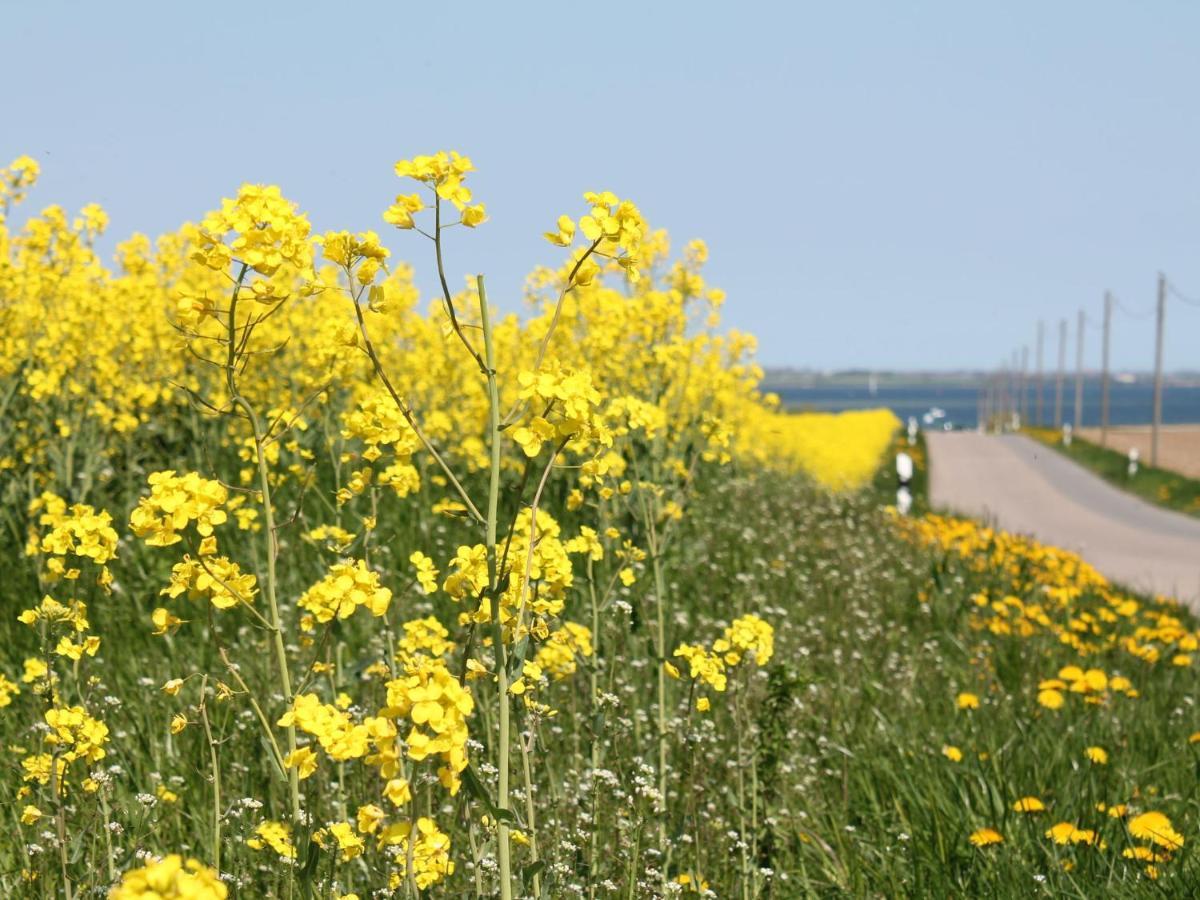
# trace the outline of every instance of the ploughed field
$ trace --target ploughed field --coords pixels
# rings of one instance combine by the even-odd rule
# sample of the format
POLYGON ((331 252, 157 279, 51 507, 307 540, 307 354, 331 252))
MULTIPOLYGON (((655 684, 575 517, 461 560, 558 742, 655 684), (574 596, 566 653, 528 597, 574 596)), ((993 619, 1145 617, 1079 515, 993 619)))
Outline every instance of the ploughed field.
MULTIPOLYGON (((1200 479, 1200 425, 1165 425, 1160 428, 1159 445, 1159 466, 1192 478, 1200 479)), ((1136 448, 1143 463, 1149 464, 1151 452, 1151 429, 1147 426, 1119 426, 1108 429, 1108 448, 1127 455, 1131 448, 1136 448)), ((1083 428, 1080 433, 1084 439, 1096 444, 1100 443, 1100 428, 1083 428)))

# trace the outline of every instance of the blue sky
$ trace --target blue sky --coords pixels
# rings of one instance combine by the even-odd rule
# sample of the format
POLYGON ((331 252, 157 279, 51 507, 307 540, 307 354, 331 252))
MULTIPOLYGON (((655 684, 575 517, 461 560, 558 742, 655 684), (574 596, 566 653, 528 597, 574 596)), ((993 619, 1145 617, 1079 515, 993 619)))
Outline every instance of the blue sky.
MULTIPOLYGON (((1107 287, 1137 312, 1152 303, 1159 268, 1192 297, 1200 296, 1200 4, 1183 2, 835 3, 372 3, 67 3, 44 0, 4 6, 5 125, 0 131, 0 158, 29 152, 45 171, 32 204, 101 202, 112 215, 111 242, 136 229, 156 234, 202 214, 245 181, 277 183, 310 214, 316 228, 387 229, 378 216, 400 187, 391 170, 395 159, 444 148, 468 153, 480 169, 472 181, 492 220, 476 232, 454 236, 451 273, 486 272, 495 302, 516 309, 525 273, 559 253, 539 237, 560 212, 580 212, 582 190, 609 189, 635 200, 653 225, 668 228, 677 243, 702 236, 710 245, 709 279, 728 291, 727 322, 759 335, 762 362, 815 367, 987 368, 1033 338, 1036 320, 1098 312, 1107 287)), ((1200 368, 1200 309, 1170 302, 1166 366, 1200 368)), ((1118 368, 1152 365, 1153 322, 1117 315, 1113 357, 1118 368)), ((423 287, 432 287, 425 243, 409 234, 386 235, 395 255, 416 262, 423 287)), ((1088 358, 1097 363, 1097 332, 1091 332, 1088 358)))

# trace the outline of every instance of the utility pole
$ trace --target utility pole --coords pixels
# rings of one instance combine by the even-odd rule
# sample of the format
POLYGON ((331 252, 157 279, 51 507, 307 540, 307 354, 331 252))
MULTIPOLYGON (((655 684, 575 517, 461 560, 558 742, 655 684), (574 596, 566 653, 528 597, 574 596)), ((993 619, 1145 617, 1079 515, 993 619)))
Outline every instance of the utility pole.
POLYGON ((1059 325, 1059 342, 1058 365, 1056 376, 1054 424, 1056 429, 1061 429, 1063 422, 1063 411, 1064 385, 1067 345, 1067 319, 1061 319, 1059 325))
POLYGON ((1004 372, 1004 363, 1001 359, 1001 364, 996 369, 996 431, 1004 431, 1004 393, 1004 377, 1006 377, 1006 372, 1004 372))
POLYGON ((1109 427, 1110 405, 1110 388, 1109 367, 1112 305, 1113 298, 1111 292, 1105 292, 1103 327, 1102 368, 1101 427, 1101 446, 1107 446, 1107 436, 1109 427))
POLYGON ((1152 433, 1151 448, 1151 466, 1158 467, 1159 436, 1162 417, 1163 363, 1163 347, 1166 287, 1165 275, 1160 272, 1158 276, 1156 338, 1152 433))
POLYGON ((1083 387, 1084 369, 1084 337, 1086 325, 1086 317, 1084 309, 1079 309, 1077 324, 1077 350, 1074 411, 1074 430, 1078 433, 1082 427, 1083 387))
POLYGON ((1044 331, 1044 321, 1039 319, 1037 331, 1036 366, 1036 395, 1035 399, 1036 419, 1036 425, 1041 428, 1044 424, 1043 407, 1044 331))
POLYGON ((1028 384, 1029 347, 1025 344, 1021 349, 1020 387, 1019 410, 1022 427, 1028 427, 1029 421, 1028 384))
POLYGON ((1019 352, 1014 349, 1011 355, 1007 390, 1008 394, 1008 408, 1006 412, 1006 427, 1012 427, 1013 421, 1018 415, 1018 402, 1019 352))

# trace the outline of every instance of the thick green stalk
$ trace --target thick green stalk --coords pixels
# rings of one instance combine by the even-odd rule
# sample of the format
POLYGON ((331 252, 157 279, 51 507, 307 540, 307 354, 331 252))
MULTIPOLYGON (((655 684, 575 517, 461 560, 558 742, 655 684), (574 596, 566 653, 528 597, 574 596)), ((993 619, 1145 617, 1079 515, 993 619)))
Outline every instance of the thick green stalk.
POLYGON ((199 711, 207 744, 208 744, 213 783, 211 864, 219 873, 221 862, 221 788, 220 773, 216 742, 213 735, 207 713, 207 686, 208 676, 204 675, 201 681, 199 711))
MULTIPOLYGON (((256 420, 252 419, 254 429, 264 516, 264 528, 268 537, 266 593, 281 690, 287 709, 291 709, 294 701, 276 591, 277 578, 276 570, 277 541, 269 483, 269 473, 256 420)), ((301 809, 297 767, 287 768, 292 818, 296 826, 301 825, 301 809)), ((294 725, 288 724, 286 731, 289 755, 297 750, 296 730, 294 725)))
MULTIPOLYGON (((601 647, 599 625, 599 607, 595 586, 593 562, 589 554, 586 562, 591 613, 593 652, 593 661, 590 674, 590 720, 594 730, 599 718, 599 661, 601 654, 601 647)), ((596 774, 600 763, 600 734, 597 729, 592 735, 590 751, 590 776, 592 781, 591 802, 592 817, 588 867, 589 893, 589 900, 593 900, 596 894, 598 861, 598 824, 597 819, 598 801, 598 786, 596 774)))
POLYGON ((748 845, 745 823, 745 814, 746 802, 743 765, 744 765, 743 733, 740 703, 740 682, 735 678, 731 690, 734 709, 734 727, 736 743, 736 761, 738 809, 738 829, 740 849, 740 861, 741 893, 743 900, 748 900, 750 893, 748 845))
POLYGON ((502 813, 497 824, 500 895, 503 900, 512 900, 511 846, 508 820, 509 800, 509 773, 511 732, 507 663, 500 613, 500 590, 496 551, 500 466, 501 433, 498 388, 496 377, 493 338, 483 278, 480 274, 477 278, 482 331, 484 335, 485 359, 489 405, 490 474, 486 521, 486 548, 496 670, 499 722, 498 749, 498 794, 497 809, 502 813))
POLYGON ((649 548, 655 584, 656 604, 656 649, 658 657, 657 667, 657 728, 658 750, 658 785, 663 807, 658 823, 660 860, 664 885, 666 880, 670 849, 667 842, 667 753, 668 749, 667 720, 667 677, 665 665, 666 655, 665 616, 666 590, 659 543, 654 520, 654 511, 643 502, 648 528, 649 548))
MULTIPOLYGON (((517 736, 522 758, 523 784, 525 799, 527 825, 529 832, 531 865, 539 862, 538 838, 536 812, 530 758, 530 746, 534 740, 534 733, 531 725, 528 741, 523 735, 517 736)), ((541 897, 540 875, 535 872, 532 879, 532 887, 534 896, 541 897)))
MULTIPOLYGON (((293 695, 277 598, 276 558, 278 549, 269 480, 269 473, 259 421, 251 405, 238 391, 235 376, 239 343, 236 311, 239 294, 248 271, 248 265, 242 264, 230 302, 227 324, 228 353, 225 369, 227 385, 231 404, 242 409, 250 425, 255 446, 267 544, 267 572, 265 591, 268 603, 270 627, 278 668, 279 684, 286 706, 290 710, 293 704, 293 695)), ((292 819, 298 827, 301 819, 300 795, 297 769, 291 767, 287 771, 292 819)), ((289 755, 297 749, 295 725, 289 725, 286 730, 289 755)))

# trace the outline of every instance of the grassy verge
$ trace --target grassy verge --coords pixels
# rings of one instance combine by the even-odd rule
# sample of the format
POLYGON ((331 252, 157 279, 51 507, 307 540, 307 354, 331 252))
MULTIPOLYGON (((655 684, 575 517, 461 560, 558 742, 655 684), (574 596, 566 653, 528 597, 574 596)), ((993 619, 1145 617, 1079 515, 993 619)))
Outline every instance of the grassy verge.
POLYGON ((928 495, 928 472, 926 446, 924 434, 919 432, 911 445, 904 429, 896 432, 871 483, 870 490, 877 502, 884 506, 895 505, 898 482, 895 460, 900 453, 907 453, 913 462, 913 476, 910 488, 913 500, 911 515, 921 515, 929 512, 928 495))
POLYGON ((1074 436, 1070 446, 1063 445, 1061 433, 1051 429, 1027 429, 1026 433, 1040 442, 1056 450, 1115 485, 1157 505, 1193 516, 1200 516, 1200 480, 1190 478, 1167 469, 1157 468, 1140 461, 1136 475, 1128 475, 1129 460, 1126 455, 1074 436))
POLYGON ((897 524, 867 491, 856 500, 809 493, 792 483, 758 477, 724 484, 707 494, 692 541, 709 565, 694 570, 714 598, 748 591, 761 597, 763 613, 779 623, 776 661, 765 674, 766 700, 752 731, 764 793, 763 864, 777 872, 774 896, 1186 896, 1200 889, 1191 846, 1200 810, 1193 659, 1197 624, 1184 610, 1121 593, 1074 556, 959 520, 928 516, 897 524))
MULTIPOLYGON (((1200 889, 1192 848, 1200 819, 1195 668, 1196 624, 1184 611, 1118 593, 1073 556, 992 532, 968 521, 926 516, 898 523, 870 489, 853 498, 824 492, 796 479, 758 473, 712 481, 702 489, 670 561, 668 579, 682 602, 675 615, 679 634, 717 634, 733 616, 753 610, 777 627, 771 664, 744 674, 742 690, 713 693, 707 714, 685 701, 672 717, 667 827, 676 851, 674 872, 697 873, 718 896, 804 897, 877 896, 1191 896, 1200 889), (755 883, 749 883, 733 822, 753 834, 755 883)), ((107 761, 121 808, 145 810, 127 825, 150 850, 201 842, 206 772, 190 761, 133 736, 164 734, 171 709, 154 687, 177 674, 175 665, 131 619, 135 610, 118 603, 97 611, 97 628, 125 637, 123 653, 105 654, 102 691, 126 699, 109 715, 114 734, 125 737, 107 761), (180 798, 150 809, 137 792, 159 782, 180 798)), ((561 681, 548 696, 563 713, 540 739, 558 779, 540 784, 554 896, 588 896, 582 858, 592 828, 603 827, 605 880, 629 890, 646 809, 626 813, 624 787, 586 804, 587 767, 578 763, 583 679, 561 681)), ((610 777, 622 784, 644 770, 644 697, 654 677, 651 666, 614 668, 608 688, 613 706, 597 746, 610 777)), ((244 896, 272 896, 280 882, 278 864, 257 866, 243 844, 255 820, 249 812, 230 821, 229 863, 241 870, 244 896)), ((243 762, 232 797, 261 795, 254 735, 228 730, 221 752, 243 762)), ((0 853, 5 870, 19 871, 26 852, 12 841, 0 853)), ((626 642, 648 641, 648 624, 634 616, 626 625, 626 642)), ((0 639, 15 644, 24 636, 11 616, 0 619, 0 639)), ((463 857, 448 890, 466 890, 471 866, 463 857)), ((325 883, 345 885, 358 879, 348 867, 325 883)), ((4 729, 5 745, 25 739, 23 732, 4 729)), ((455 856, 468 839, 454 827, 455 856)))

